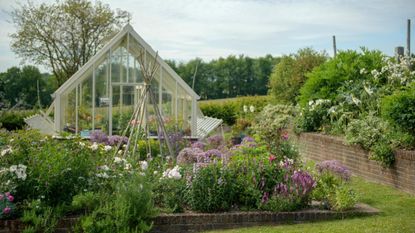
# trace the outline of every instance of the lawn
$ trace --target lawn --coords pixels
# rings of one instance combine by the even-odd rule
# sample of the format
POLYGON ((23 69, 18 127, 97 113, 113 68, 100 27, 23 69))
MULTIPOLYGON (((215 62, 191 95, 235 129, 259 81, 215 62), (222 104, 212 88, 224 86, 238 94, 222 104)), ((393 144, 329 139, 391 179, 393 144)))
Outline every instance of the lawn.
POLYGON ((221 231, 212 231, 208 233, 254 233, 297 232, 373 232, 415 232, 415 196, 397 190, 386 186, 365 181, 360 178, 354 178, 353 182, 353 186, 359 194, 359 201, 370 205, 381 210, 382 213, 376 216, 359 218, 311 223, 275 226, 264 226, 221 231))

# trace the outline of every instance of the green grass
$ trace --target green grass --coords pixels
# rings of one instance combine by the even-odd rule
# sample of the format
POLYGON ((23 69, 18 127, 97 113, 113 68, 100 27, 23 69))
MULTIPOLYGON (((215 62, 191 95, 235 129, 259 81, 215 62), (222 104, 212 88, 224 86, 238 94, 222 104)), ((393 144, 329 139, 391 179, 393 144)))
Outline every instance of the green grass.
POLYGON ((300 224, 273 226, 264 226, 221 231, 212 231, 209 233, 253 233, 298 232, 348 232, 398 232, 415 232, 415 196, 397 190, 389 187, 368 182, 356 177, 353 181, 353 187, 359 194, 359 201, 365 203, 377 208, 382 212, 378 215, 369 217, 357 217, 348 219, 300 224))

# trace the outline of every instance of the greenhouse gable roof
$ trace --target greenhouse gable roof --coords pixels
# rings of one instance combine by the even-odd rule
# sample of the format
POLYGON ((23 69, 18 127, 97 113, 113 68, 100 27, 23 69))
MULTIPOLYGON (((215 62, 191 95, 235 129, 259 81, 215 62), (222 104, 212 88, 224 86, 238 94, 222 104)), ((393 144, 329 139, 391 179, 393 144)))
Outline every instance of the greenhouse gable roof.
MULTIPOLYGON (((121 41, 126 34, 128 34, 139 44, 152 56, 155 57, 156 53, 148 43, 143 40, 133 28, 131 25, 128 24, 117 34, 100 50, 96 54, 62 85, 57 89, 53 95, 53 97, 64 93, 74 85, 82 75, 86 72, 98 61, 103 57, 107 55, 105 54, 115 45, 121 41)), ((160 69, 162 68, 170 74, 184 89, 187 93, 197 99, 200 99, 200 96, 196 94, 192 88, 166 63, 159 55, 157 59, 160 65, 160 69)))

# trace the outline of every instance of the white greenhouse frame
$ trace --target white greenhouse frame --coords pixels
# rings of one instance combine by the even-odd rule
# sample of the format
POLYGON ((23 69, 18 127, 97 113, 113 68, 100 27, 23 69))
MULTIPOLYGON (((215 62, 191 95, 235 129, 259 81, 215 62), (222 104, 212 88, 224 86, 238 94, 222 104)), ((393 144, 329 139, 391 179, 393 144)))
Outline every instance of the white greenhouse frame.
MULTIPOLYGON (((132 27, 128 24, 70 78, 60 87, 53 94, 54 101, 48 111, 41 117, 39 115, 26 120, 32 128, 38 128, 42 131, 47 131, 44 125, 49 125, 53 127, 53 131, 57 133, 70 130, 78 135, 84 131, 88 132, 99 129, 110 135, 115 134, 116 127, 124 127, 121 123, 124 118, 129 118, 130 116, 123 117, 123 114, 128 115, 128 111, 134 107, 143 84, 140 66, 137 61, 138 56, 144 52, 146 62, 153 62, 156 56, 159 68, 153 86, 162 116, 174 122, 178 129, 190 131, 190 138, 202 138, 221 124, 222 120, 203 116, 198 106, 197 102, 200 98, 164 60, 157 56, 155 51, 140 37, 132 27), (54 108, 54 120, 46 119, 54 108), (38 122, 43 117, 44 123, 38 122), (119 115, 115 115, 118 111, 119 115)), ((147 105, 146 113, 151 115, 151 105, 147 105)))

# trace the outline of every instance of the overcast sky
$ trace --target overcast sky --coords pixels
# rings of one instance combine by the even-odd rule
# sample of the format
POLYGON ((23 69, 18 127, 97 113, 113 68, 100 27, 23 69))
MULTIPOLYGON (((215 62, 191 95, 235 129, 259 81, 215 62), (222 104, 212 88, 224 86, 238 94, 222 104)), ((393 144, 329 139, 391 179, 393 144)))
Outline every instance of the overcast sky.
MULTIPOLYGON (((154 49, 159 51, 162 58, 183 61, 198 57, 207 61, 223 56, 244 54, 249 56, 256 57, 271 54, 275 56, 292 53, 301 48, 310 47, 319 50, 326 50, 331 56, 332 52, 332 35, 336 35, 338 49, 357 49, 362 46, 372 49, 378 49, 392 56, 395 46, 406 44, 406 19, 412 19, 415 26, 415 0, 364 0, 352 1, 331 0, 298 1, 290 0, 101 0, 114 9, 119 8, 130 12, 133 18, 131 24, 135 29, 154 49)), ((18 5, 12 0, 0 0, 0 72, 4 72, 7 68, 20 64, 20 60, 10 49, 10 41, 9 34, 15 31, 7 12, 18 5)), ((35 2, 52 2, 49 0, 31 0, 35 2)), ((413 42, 411 47, 415 50, 413 42)), ((47 71, 46 67, 41 70, 47 71)))

